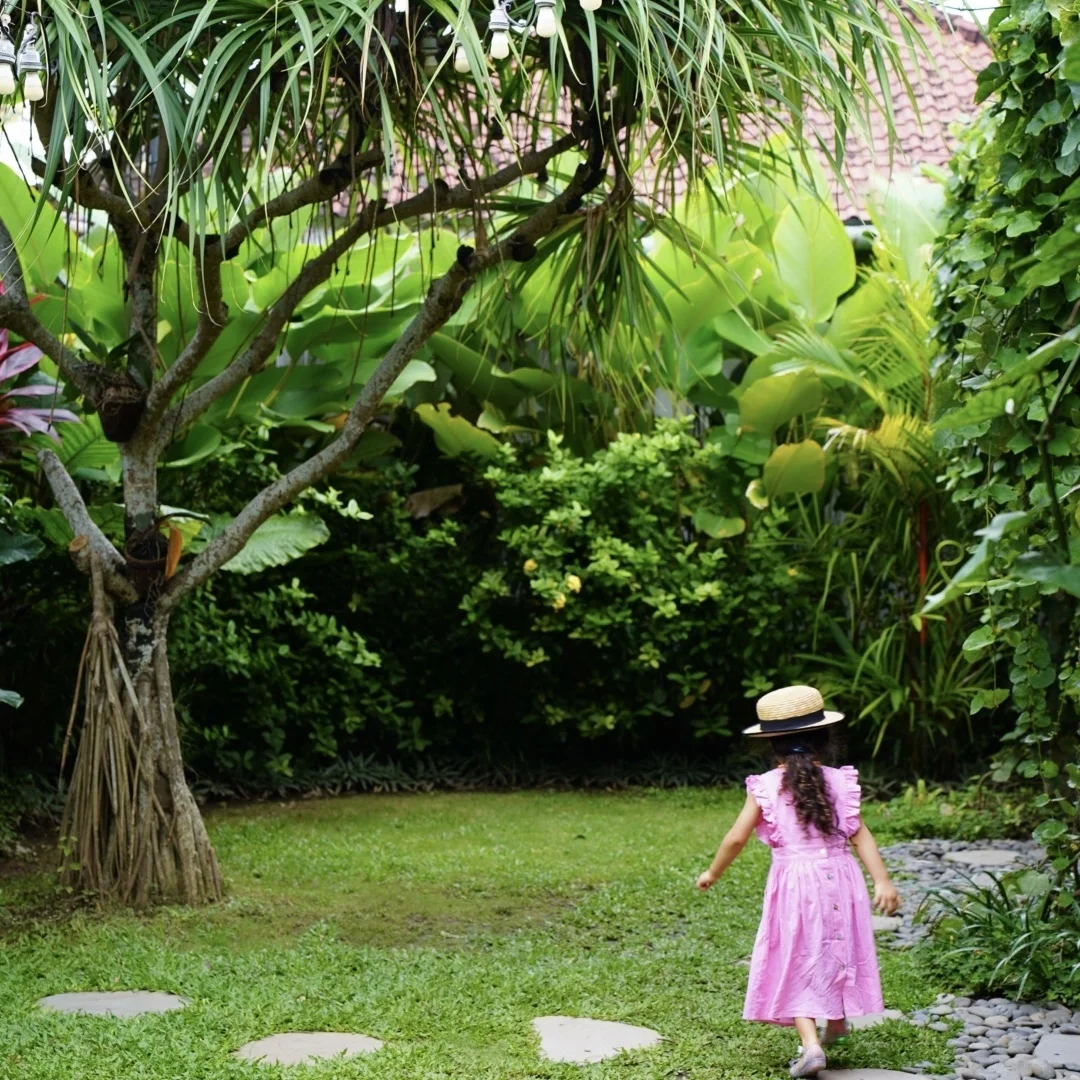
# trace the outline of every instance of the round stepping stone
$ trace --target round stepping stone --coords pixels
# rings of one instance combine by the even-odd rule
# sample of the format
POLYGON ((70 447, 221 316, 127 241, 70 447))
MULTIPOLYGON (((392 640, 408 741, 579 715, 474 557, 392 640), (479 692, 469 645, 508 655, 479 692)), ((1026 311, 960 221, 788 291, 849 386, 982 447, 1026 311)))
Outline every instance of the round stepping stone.
MULTIPOLYGON (((852 1030, 862 1030, 876 1026, 890 1020, 900 1020, 904 1018, 903 1012, 893 1009, 887 1009, 879 1014, 870 1014, 862 1016, 849 1018, 848 1022, 852 1030)), ((818 1019, 819 1026, 824 1029, 826 1023, 825 1019, 818 1019)))
POLYGON ((1056 1033, 1048 1033, 1043 1036, 1036 1047, 1035 1054, 1056 1067, 1066 1067, 1074 1072, 1080 1060, 1080 1035, 1075 1035, 1056 1033))
POLYGON ((971 867, 988 868, 1002 868, 1014 866, 1017 861, 1017 853, 1009 850, 989 848, 985 849, 971 849, 947 853, 944 857, 944 861, 971 867))
POLYGON ((835 1070, 824 1070, 818 1074, 818 1080, 911 1080, 911 1074, 898 1071, 869 1068, 869 1069, 835 1070))
POLYGON ((662 1036, 651 1029, 616 1022, 559 1016, 535 1018, 531 1024, 540 1037, 542 1054, 551 1061, 584 1064, 600 1062, 626 1051, 654 1046, 661 1042, 662 1036))
POLYGON ((880 916, 876 915, 872 917, 873 929, 875 933, 892 933, 898 931, 902 924, 902 919, 898 916, 880 916))
POLYGON ((184 1008, 189 1002, 185 998, 168 993, 151 991, 111 991, 107 992, 86 992, 57 994, 40 999, 38 1003, 39 1007, 46 1010, 73 1014, 96 1015, 129 1018, 145 1014, 160 1014, 184 1008))
POLYGON ((360 1034, 330 1032, 289 1032, 272 1035, 246 1044, 234 1052, 233 1056, 242 1060, 257 1061, 263 1064, 296 1065, 312 1063, 319 1060, 341 1057, 348 1058, 367 1053, 372 1053, 382 1048, 383 1043, 379 1040, 360 1034))

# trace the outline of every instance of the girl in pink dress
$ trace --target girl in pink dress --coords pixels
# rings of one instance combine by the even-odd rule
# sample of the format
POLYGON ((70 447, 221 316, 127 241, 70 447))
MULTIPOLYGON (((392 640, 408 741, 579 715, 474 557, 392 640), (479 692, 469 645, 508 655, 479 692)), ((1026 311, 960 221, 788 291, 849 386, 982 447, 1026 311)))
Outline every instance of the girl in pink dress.
POLYGON ((850 765, 837 769, 821 765, 828 728, 844 717, 839 713, 825 711, 820 693, 811 687, 785 687, 762 697, 757 706, 759 723, 744 733, 769 740, 778 765, 772 771, 746 778, 747 800, 738 818, 723 840, 711 867, 698 878, 698 889, 708 890, 738 856, 754 831, 772 850, 772 863, 765 891, 762 919, 753 950, 744 1014, 747 1020, 795 1026, 801 1041, 800 1054, 791 1064, 791 1077, 815 1076, 827 1064, 816 1020, 825 1018, 825 1046, 847 1033, 846 1018, 883 1012, 883 1005, 869 899, 862 873, 849 848, 851 844, 874 882, 874 906, 891 915, 900 904, 870 830, 861 822, 858 774, 850 765))

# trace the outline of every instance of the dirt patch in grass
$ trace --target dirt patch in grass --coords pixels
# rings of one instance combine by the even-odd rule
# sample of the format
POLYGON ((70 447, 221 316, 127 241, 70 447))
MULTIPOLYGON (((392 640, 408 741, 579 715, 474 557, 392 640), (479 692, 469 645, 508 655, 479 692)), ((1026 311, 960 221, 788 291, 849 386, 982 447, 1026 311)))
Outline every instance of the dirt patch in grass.
POLYGON ((329 903, 324 895, 288 895, 267 890, 230 896, 223 904, 198 911, 196 917, 184 909, 167 909, 142 917, 148 926, 155 928, 170 947, 195 950, 218 949, 229 951, 294 946, 302 936, 317 927, 347 945, 382 948, 411 947, 454 949, 473 947, 525 928, 544 926, 572 903, 574 897, 552 893, 509 896, 504 893, 463 895, 454 890, 436 887, 402 889, 392 884, 374 883, 329 903))

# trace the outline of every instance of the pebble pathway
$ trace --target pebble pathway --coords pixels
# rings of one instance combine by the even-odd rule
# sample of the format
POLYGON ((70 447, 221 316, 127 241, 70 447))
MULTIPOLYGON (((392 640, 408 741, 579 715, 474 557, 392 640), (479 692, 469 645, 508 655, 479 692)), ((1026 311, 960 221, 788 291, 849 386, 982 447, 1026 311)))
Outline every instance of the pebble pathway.
MULTIPOLYGON (((906 947, 926 936, 929 927, 924 923, 915 923, 914 916, 933 891, 983 884, 989 881, 988 874, 1035 864, 1042 859, 1044 852, 1031 841, 995 841, 991 844, 931 839, 901 843, 882 848, 882 854, 890 868, 903 901, 903 910, 893 925, 895 936, 887 939, 892 947, 906 947)), ((883 924, 875 924, 879 932, 886 929, 883 924)), ((932 896, 927 908, 933 910, 932 896)))
MULTIPOLYGON (((945 1033, 960 1028, 949 1042, 955 1053, 954 1072, 945 1075, 951 1080, 1080 1080, 1080 1014, 1056 1003, 1047 1005, 1015 1003, 1003 998, 977 999, 940 995, 935 1004, 908 1017, 911 1024, 945 1033)), ((912 917, 924 901, 932 911, 934 890, 949 890, 979 881, 979 873, 1017 869, 1037 863, 1044 854, 1033 842, 1001 841, 985 844, 939 840, 924 840, 892 845, 881 852, 894 875, 906 908, 892 933, 878 933, 893 947, 906 947, 927 934, 925 923, 914 924, 912 917)), ((820 1074, 823 1080, 868 1080, 904 1075, 873 1070, 840 1070, 820 1074)), ((930 1066, 923 1062, 904 1071, 924 1074, 930 1066)))

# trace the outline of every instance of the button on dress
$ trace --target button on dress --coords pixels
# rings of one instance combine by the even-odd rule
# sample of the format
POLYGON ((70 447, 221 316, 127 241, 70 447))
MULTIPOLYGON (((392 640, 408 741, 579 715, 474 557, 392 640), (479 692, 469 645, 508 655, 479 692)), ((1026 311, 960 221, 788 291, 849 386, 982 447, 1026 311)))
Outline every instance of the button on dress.
POLYGON ((847 842, 860 828, 861 793, 856 769, 849 766, 823 769, 839 832, 824 837, 816 828, 800 825, 790 796, 781 790, 783 768, 747 778, 746 786, 761 810, 757 831, 760 839, 772 848, 772 863, 765 890, 762 917, 752 955, 743 1019, 791 1026, 795 1017, 836 1019, 881 1013, 883 1006, 869 896, 861 868, 847 842))

